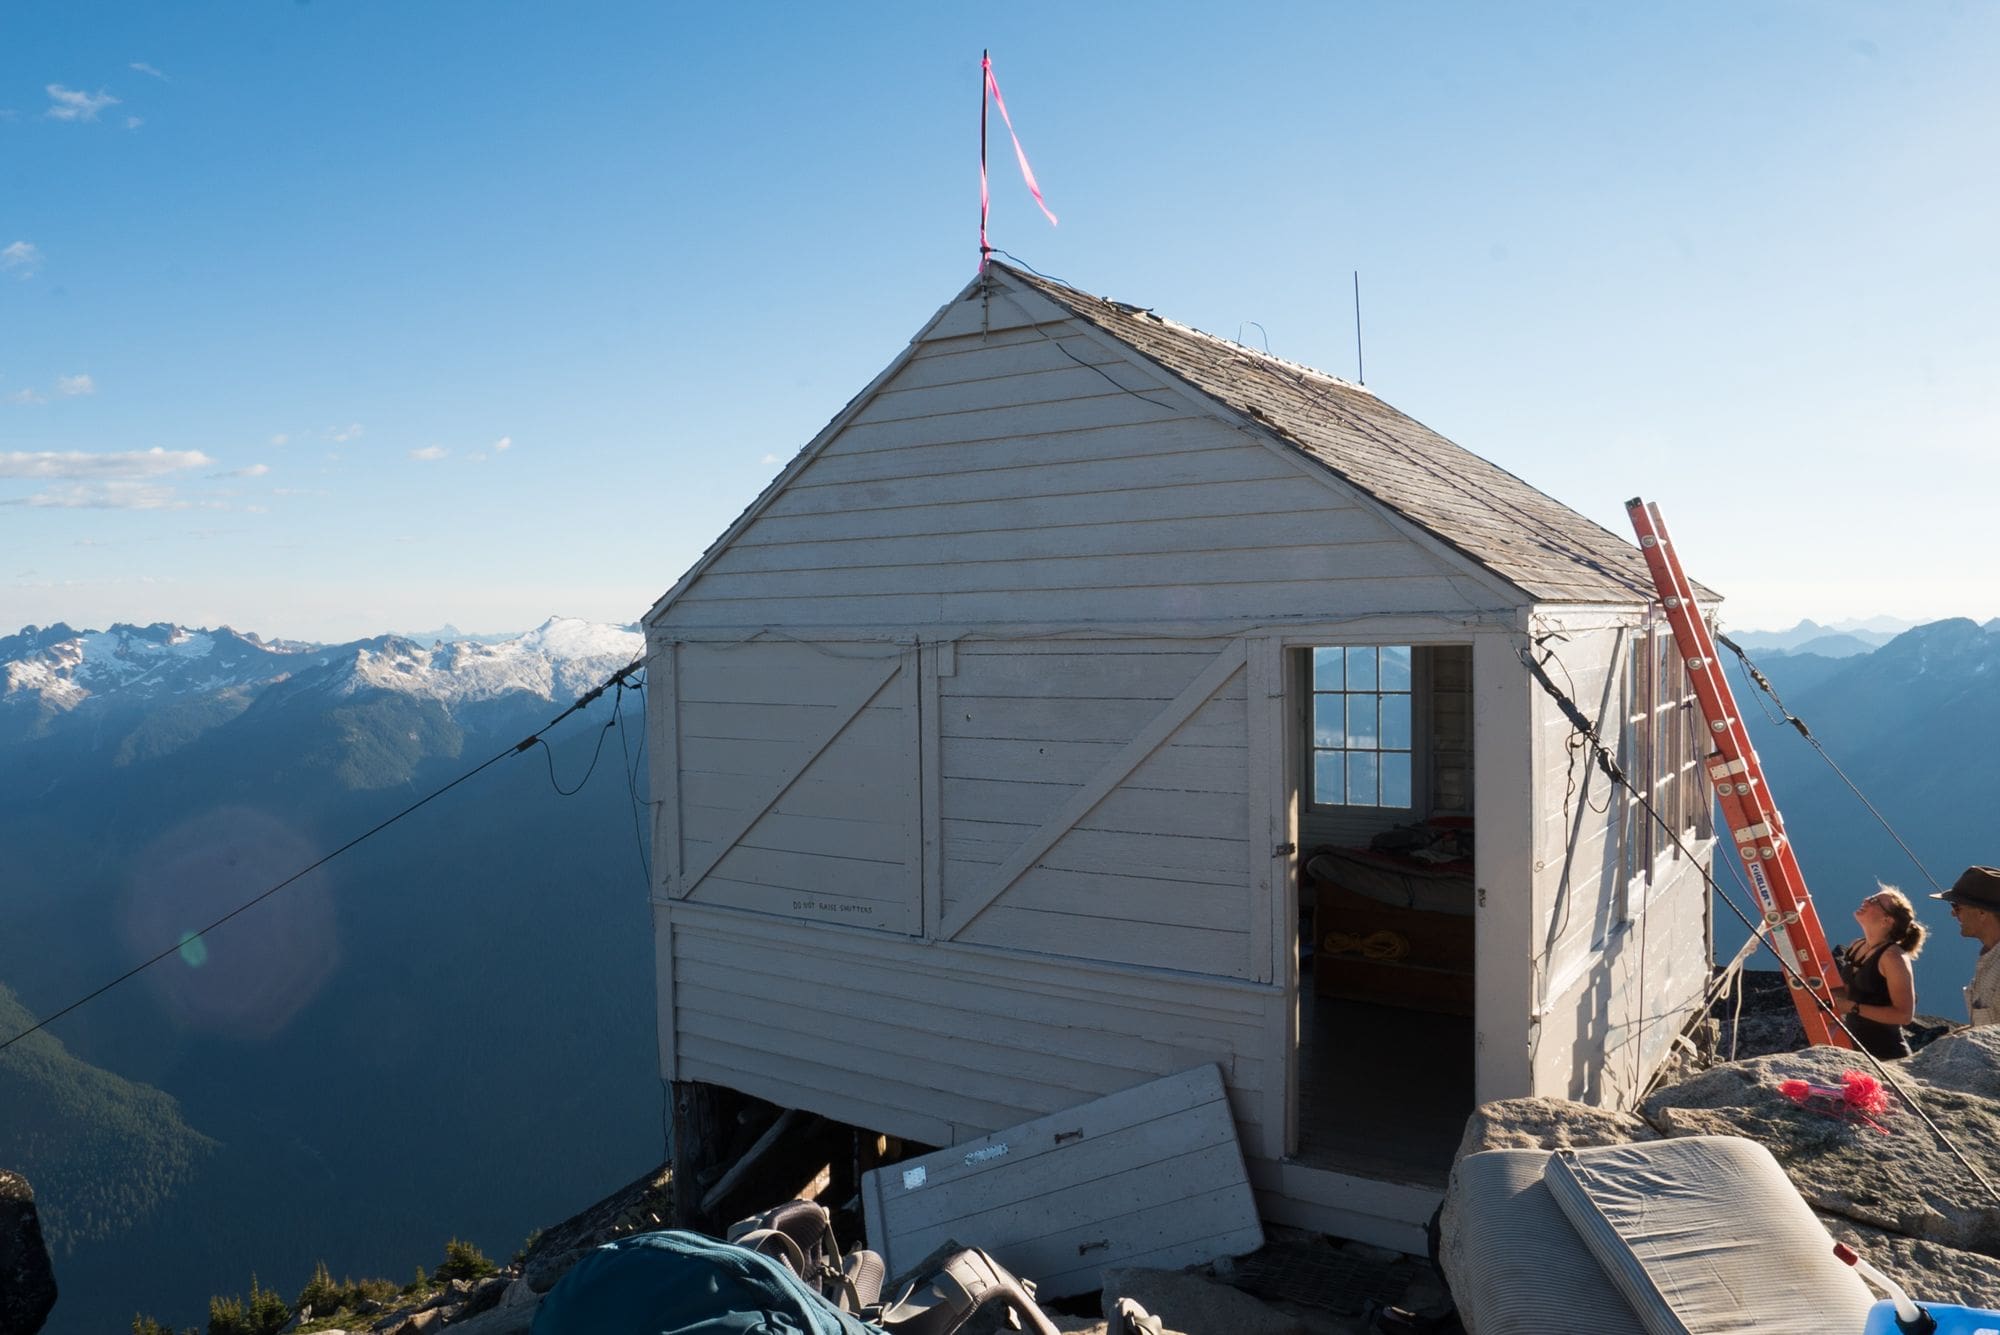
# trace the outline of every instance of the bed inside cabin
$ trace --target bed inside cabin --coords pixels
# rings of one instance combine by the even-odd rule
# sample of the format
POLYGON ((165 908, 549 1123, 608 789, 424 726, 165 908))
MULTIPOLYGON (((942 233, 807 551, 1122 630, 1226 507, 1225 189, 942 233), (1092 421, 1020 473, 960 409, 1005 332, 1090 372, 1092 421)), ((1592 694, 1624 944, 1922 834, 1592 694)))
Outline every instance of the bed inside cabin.
POLYGON ((1474 896, 1472 781, 1471 652, 1469 645, 1370 645, 1317 646, 1294 654, 1290 676, 1295 685, 1299 830, 1299 956, 1292 1159, 1302 1164, 1417 1185, 1442 1186, 1473 1100, 1474 896))

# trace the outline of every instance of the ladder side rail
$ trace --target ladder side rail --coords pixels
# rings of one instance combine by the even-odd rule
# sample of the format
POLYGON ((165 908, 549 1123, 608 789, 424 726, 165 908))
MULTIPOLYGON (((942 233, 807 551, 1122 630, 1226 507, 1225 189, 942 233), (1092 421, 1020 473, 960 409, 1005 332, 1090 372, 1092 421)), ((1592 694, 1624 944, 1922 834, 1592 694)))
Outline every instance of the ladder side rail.
MULTIPOLYGON (((1714 671, 1713 641, 1708 640, 1693 597, 1664 538, 1650 523, 1640 536, 1654 540, 1642 548, 1652 572, 1709 733, 1711 752, 1710 775, 1733 840, 1744 830, 1769 829, 1772 809, 1763 799, 1765 790, 1760 762, 1738 727, 1733 693, 1714 671)), ((1782 893, 1781 888, 1765 883, 1758 886, 1760 892, 1782 893)))
MULTIPOLYGON (((1751 822, 1731 827, 1740 855, 1753 873, 1752 884, 1767 884, 1780 915, 1773 923, 1796 948, 1801 979, 1809 989, 1830 1001, 1830 980, 1835 977, 1832 955, 1780 815, 1770 795, 1761 764, 1715 656, 1713 642, 1657 506, 1645 507, 1655 541, 1650 551, 1673 577, 1674 604, 1666 609, 1688 658, 1686 640, 1695 643, 1700 671, 1693 675, 1699 699, 1706 683, 1716 700, 1716 715, 1726 726, 1714 731, 1725 750, 1735 750, 1744 767, 1735 786, 1751 822), (1744 830, 1757 836, 1746 844, 1741 840, 1744 830)), ((1831 1028, 1818 1005, 1802 1011, 1808 1032, 1831 1028)))
POLYGON ((1830 1001, 1829 981, 1834 977, 1832 954, 1764 777, 1762 766, 1740 717, 1733 694, 1716 660, 1714 643, 1656 505, 1633 502, 1628 508, 1644 554, 1711 736, 1710 773, 1736 855, 1741 858, 1780 953, 1794 973, 1788 978, 1807 1038, 1815 1044, 1852 1045, 1819 1002, 1795 992, 1810 991, 1822 1002, 1830 1001))
POLYGON ((1714 645, 1656 504, 1645 507, 1657 542, 1654 549, 1673 576, 1678 606, 1668 609, 1669 619, 1696 641, 1700 670, 1695 679, 1698 698, 1705 683, 1716 698, 1718 710, 1710 719, 1723 718, 1725 725, 1716 738, 1725 750, 1734 750, 1744 766, 1736 787, 1747 789, 1733 794, 1741 799, 1752 822, 1746 826, 1732 826, 1732 833, 1745 829, 1757 831, 1756 852, 1761 861, 1777 864, 1767 868, 1775 895, 1785 911, 1811 923, 1803 933, 1810 945, 1816 967, 1805 975, 1815 985, 1831 971, 1831 956, 1793 846, 1785 833, 1782 816, 1772 799, 1762 766, 1714 652, 1714 645))

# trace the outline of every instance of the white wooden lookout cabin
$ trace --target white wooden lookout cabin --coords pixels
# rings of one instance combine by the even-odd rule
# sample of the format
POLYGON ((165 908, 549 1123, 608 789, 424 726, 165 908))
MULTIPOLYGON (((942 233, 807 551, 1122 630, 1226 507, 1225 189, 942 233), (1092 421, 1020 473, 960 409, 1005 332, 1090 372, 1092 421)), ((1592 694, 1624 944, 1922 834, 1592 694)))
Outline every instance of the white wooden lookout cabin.
POLYGON ((1546 1094, 1617 1106, 1635 1099, 1698 1001, 1708 973, 1709 803, 1679 664, 1635 546, 1345 381, 996 263, 949 302, 793 461, 648 614, 661 1059, 665 1079, 719 1086, 924 1145, 947 1146, 1207 1062, 1220 1066, 1263 1217, 1415 1251, 1474 1102, 1546 1094), (1692 855, 1604 778, 1524 663, 1532 655, 1584 711, 1692 855))

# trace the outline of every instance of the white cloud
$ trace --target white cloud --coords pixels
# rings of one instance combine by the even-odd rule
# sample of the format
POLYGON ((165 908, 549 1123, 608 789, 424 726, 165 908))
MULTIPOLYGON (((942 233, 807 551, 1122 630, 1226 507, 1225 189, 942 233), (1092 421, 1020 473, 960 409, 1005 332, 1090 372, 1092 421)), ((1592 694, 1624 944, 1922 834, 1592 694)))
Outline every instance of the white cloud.
POLYGON ((81 373, 73 376, 59 376, 55 382, 56 394, 67 397, 85 396, 94 394, 96 388, 92 377, 88 374, 81 373))
POLYGON ((135 130, 144 124, 144 118, 136 116, 128 116, 125 120, 124 125, 127 130, 135 130))
POLYGON ((426 462, 440 460, 446 457, 448 452, 444 447, 432 445, 425 447, 411 450, 408 457, 413 460, 426 462))
POLYGON ((0 249, 0 272, 10 272, 23 279, 30 277, 42 268, 43 256, 36 245, 18 240, 0 249))
POLYGON ((287 444, 289 440, 288 434, 284 433, 279 433, 273 435, 270 439, 270 444, 274 446, 283 446, 287 444))
POLYGON ((45 86, 52 103, 44 113, 47 118, 66 121, 95 121, 103 108, 120 103, 120 99, 101 90, 95 95, 54 83, 45 86))
POLYGON ((24 388, 12 392, 7 395, 7 402, 19 405, 28 405, 44 403, 46 399, 36 391, 30 388, 24 388))
POLYGON ((166 82, 168 77, 160 70, 143 61, 130 62, 129 68, 166 82))
POLYGON ((262 477, 270 472, 269 465, 259 463, 242 468, 206 475, 211 479, 246 478, 262 477))
POLYGON ((0 453, 0 478, 73 479, 106 478, 151 478, 185 470, 212 467, 216 461, 200 451, 168 451, 155 447, 149 450, 96 454, 81 452, 22 452, 0 453))
POLYGON ((327 438, 337 443, 345 443, 358 438, 365 432, 362 424, 354 423, 343 429, 337 428, 330 428, 327 433, 327 438))
POLYGON ((762 458, 760 462, 765 465, 771 465, 781 463, 780 457, 774 453, 767 453, 762 458))
POLYGON ((492 449, 497 453, 504 452, 511 448, 513 443, 510 436, 503 436, 493 443, 492 449))
POLYGON ((73 484, 25 498, 1 501, 0 504, 38 508, 84 509, 191 509, 191 503, 177 498, 172 489, 130 481, 108 481, 73 484))

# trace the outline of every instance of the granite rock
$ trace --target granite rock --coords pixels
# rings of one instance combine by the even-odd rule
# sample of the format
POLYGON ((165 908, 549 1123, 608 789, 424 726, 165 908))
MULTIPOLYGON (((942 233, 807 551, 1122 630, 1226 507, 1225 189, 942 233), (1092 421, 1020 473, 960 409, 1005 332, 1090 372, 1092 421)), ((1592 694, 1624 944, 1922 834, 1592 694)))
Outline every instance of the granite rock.
POLYGON ((1597 1108, 1565 1100, 1545 1097, 1502 1100, 1480 1106, 1470 1115, 1453 1163, 1470 1154, 1493 1149, 1539 1149, 1548 1151, 1658 1139, 1660 1134, 1639 1115, 1597 1108))
POLYGON ((1877 1229, 1837 1215, 1820 1214, 1820 1220, 1837 1241, 1845 1243, 1920 1302, 1939 1302, 1975 1307, 1990 1307, 2000 1295, 2000 1259, 1877 1229))
POLYGON ((32 1188, 26 1179, 15 1173, 0 1169, 0 1335, 32 1335, 40 1330, 59 1294, 52 1265, 44 1240, 32 1188))
MULTIPOLYGON (((1781 1082, 1797 1078, 1816 1086, 1839 1088, 1850 1070, 1873 1074, 1865 1060, 1846 1050, 1818 1047, 1719 1066, 1650 1097, 1642 1109, 1645 1118, 1664 1135, 1719 1134, 1745 1136, 1770 1149, 1802 1196, 1817 1209, 1907 1237, 2000 1257, 2000 1203, 1953 1152, 1952 1145, 1989 1181, 2000 1183, 2000 1101, 1919 1079, 1909 1062, 1891 1064, 1892 1076, 1911 1096, 1872 1121, 1802 1108, 1778 1091, 1781 1082), (1949 1147, 1926 1122, 1925 1116, 1951 1138, 1949 1147)), ((1987 1039, 1970 1039, 1973 1052, 1942 1052, 1923 1068, 1965 1079, 1960 1068, 1977 1067, 1987 1039)))

